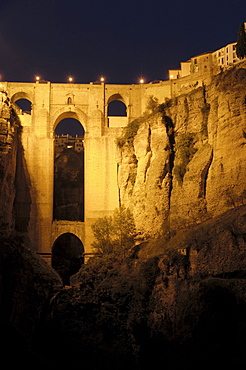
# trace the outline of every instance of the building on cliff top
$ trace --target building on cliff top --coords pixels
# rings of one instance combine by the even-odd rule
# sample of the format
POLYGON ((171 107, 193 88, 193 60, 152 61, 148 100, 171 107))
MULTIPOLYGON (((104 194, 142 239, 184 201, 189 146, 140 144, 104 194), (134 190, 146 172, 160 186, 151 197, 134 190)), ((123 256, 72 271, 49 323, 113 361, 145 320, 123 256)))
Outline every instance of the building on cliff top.
MULTIPOLYGON (((188 61, 180 63, 180 69, 169 70, 169 80, 177 79, 180 78, 195 74, 205 74, 213 72, 214 74, 218 73, 227 68, 240 61, 236 54, 236 46, 237 42, 233 42, 213 52, 208 52, 192 57, 188 61)), ((246 22, 244 22, 245 33, 246 31, 246 22)))

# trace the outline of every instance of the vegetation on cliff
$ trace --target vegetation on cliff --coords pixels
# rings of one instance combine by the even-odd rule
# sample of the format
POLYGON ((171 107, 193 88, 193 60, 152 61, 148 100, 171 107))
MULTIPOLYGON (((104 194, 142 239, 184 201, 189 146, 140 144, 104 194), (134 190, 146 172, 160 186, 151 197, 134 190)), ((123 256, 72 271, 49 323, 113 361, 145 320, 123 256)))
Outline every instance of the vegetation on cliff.
POLYGON ((246 55, 246 36, 244 24, 239 25, 238 38, 236 46, 236 53, 238 58, 243 59, 246 55))
POLYGON ((152 116, 158 114, 160 111, 160 106, 158 102, 158 99, 153 96, 150 96, 147 103, 146 110, 142 116, 128 123, 128 124, 124 129, 122 134, 121 137, 117 138, 116 143, 119 149, 120 148, 127 144, 132 146, 133 144, 134 139, 137 134, 138 130, 142 123, 143 123, 147 120, 152 116))
POLYGON ((106 255, 110 258, 124 260, 127 254, 134 244, 134 239, 136 235, 136 230, 134 221, 133 216, 129 209, 126 209, 123 205, 114 211, 113 216, 106 216, 97 220, 95 224, 92 225, 92 229, 96 240, 92 245, 96 252, 97 253, 106 255))
POLYGON ((179 163, 175 165, 174 172, 174 174, 176 177, 179 184, 181 185, 183 181, 184 176, 186 172, 187 166, 197 150, 194 146, 194 139, 195 135, 191 133, 182 133, 177 136, 175 143, 175 152, 177 153, 176 160, 179 163))

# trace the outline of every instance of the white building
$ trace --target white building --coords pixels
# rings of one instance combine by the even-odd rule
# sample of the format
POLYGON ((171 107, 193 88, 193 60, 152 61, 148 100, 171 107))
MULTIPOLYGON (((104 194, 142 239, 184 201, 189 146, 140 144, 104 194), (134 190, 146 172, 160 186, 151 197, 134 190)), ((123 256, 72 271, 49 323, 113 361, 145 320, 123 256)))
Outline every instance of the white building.
POLYGON ((215 51, 213 54, 213 63, 216 65, 220 67, 224 67, 229 66, 239 61, 240 59, 237 57, 236 52, 236 42, 235 42, 225 46, 220 49, 215 51))

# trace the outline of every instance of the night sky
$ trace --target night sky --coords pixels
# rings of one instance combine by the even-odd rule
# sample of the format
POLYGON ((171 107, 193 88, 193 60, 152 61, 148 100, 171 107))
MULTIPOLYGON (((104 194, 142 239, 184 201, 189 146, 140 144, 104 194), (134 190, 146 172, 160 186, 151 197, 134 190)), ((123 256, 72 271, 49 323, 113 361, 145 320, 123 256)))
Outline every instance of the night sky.
POLYGON ((74 76, 74 82, 85 83, 98 80, 102 74, 108 83, 137 83, 140 77, 144 77, 146 82, 158 79, 167 80, 168 69, 174 69, 179 67, 179 62, 201 53, 215 50, 231 42, 237 41, 238 26, 246 20, 246 0, 240 0, 172 1, 158 0, 154 1, 126 0, 122 1, 112 0, 0 0, 0 73, 3 81, 13 81, 30 82, 34 81, 35 75, 40 75, 43 79, 53 82, 66 82, 69 75, 74 76))

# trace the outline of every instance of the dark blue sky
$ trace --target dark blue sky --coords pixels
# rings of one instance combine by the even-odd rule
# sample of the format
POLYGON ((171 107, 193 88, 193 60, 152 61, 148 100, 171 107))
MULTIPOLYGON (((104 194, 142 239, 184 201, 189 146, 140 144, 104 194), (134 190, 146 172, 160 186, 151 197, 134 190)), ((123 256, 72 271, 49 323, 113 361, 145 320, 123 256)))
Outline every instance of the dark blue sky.
POLYGON ((167 80, 167 69, 179 68, 179 61, 184 61, 197 54, 218 49, 228 43, 236 41, 239 26, 246 18, 246 0, 233 1, 229 0, 201 0, 172 1, 158 0, 154 1, 126 0, 122 1, 112 0, 101 1, 97 0, 1 0, 0 7, 0 70, 3 80, 14 81, 33 81, 35 75, 39 73, 44 79, 54 82, 65 82, 68 76, 73 75, 75 82, 84 83, 97 80, 101 75, 105 75, 108 83, 137 83, 140 76, 144 76, 147 82, 157 79, 167 80))

